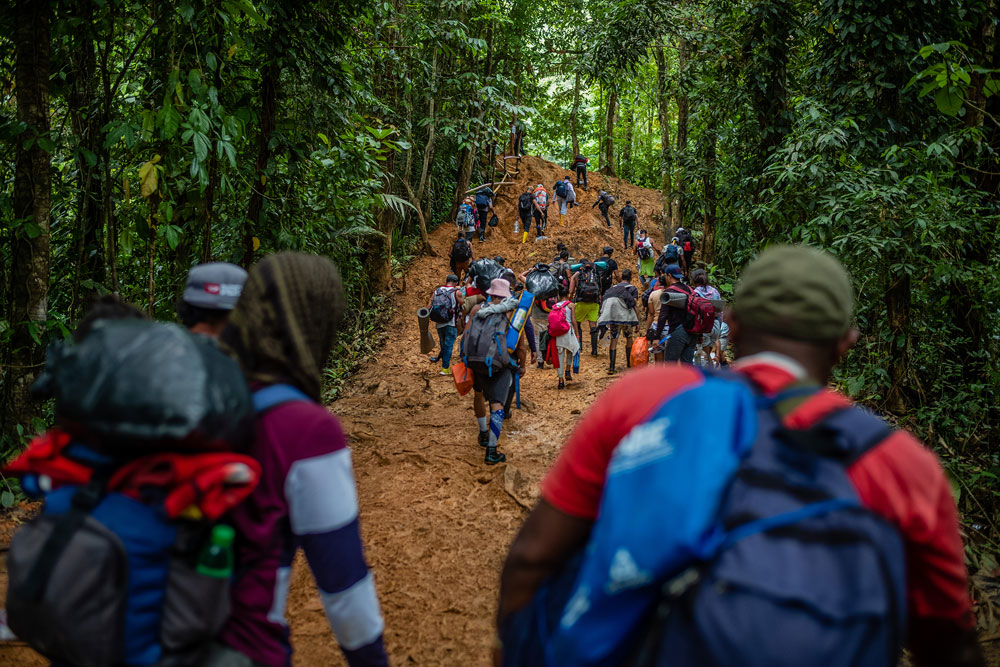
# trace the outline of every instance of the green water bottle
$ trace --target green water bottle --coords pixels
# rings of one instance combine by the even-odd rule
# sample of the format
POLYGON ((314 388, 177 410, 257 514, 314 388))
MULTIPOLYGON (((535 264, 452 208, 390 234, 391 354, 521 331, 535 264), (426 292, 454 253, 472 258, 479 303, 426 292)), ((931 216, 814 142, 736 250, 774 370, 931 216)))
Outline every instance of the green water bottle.
POLYGON ((233 527, 226 525, 218 525, 213 528, 209 542, 203 548, 199 556, 196 568, 197 573, 206 576, 218 578, 229 578, 233 570, 233 549, 232 545, 235 533, 233 527))

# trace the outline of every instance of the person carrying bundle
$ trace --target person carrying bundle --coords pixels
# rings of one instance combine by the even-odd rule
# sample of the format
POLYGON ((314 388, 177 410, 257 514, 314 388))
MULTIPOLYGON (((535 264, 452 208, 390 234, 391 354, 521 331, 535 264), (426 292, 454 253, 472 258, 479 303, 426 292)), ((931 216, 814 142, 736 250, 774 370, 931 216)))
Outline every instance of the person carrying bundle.
POLYGON ((589 163, 589 158, 582 155, 578 154, 571 165, 570 169, 576 173, 576 184, 579 188, 581 184, 581 177, 583 187, 586 191, 588 189, 587 176, 587 166, 589 163))

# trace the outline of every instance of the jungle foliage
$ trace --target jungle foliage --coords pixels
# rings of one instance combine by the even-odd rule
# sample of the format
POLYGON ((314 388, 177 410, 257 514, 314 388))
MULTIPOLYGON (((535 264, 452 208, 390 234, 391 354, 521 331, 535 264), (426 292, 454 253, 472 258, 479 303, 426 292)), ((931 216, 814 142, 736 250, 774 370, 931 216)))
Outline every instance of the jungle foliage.
POLYGON ((188 267, 208 259, 248 263, 267 252, 291 248, 326 254, 340 263, 349 290, 356 335, 343 340, 334 383, 358 353, 395 272, 415 253, 428 251, 427 230, 453 216, 462 192, 492 177, 492 156, 508 150, 511 123, 527 124, 525 150, 567 165, 581 151, 602 171, 663 192, 662 231, 691 227, 701 242, 701 257, 724 292, 730 290, 741 266, 770 242, 807 242, 830 249, 844 260, 856 278, 862 339, 836 379, 847 392, 905 424, 938 450, 954 475, 962 507, 988 540, 998 540, 1000 409, 1000 283, 996 276, 1000 211, 1000 45, 997 0, 642 0, 530 3, 520 0, 145 0, 8 0, 2 15, 0 195, 4 431, 29 430, 37 413, 24 396, 47 339, 66 335, 89 295, 112 290, 168 320, 188 267))

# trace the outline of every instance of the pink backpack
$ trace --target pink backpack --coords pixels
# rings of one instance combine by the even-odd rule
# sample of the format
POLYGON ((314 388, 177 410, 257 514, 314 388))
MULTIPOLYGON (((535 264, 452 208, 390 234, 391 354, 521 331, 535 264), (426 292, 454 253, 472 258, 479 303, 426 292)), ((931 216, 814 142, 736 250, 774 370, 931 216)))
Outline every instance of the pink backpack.
POLYGON ((548 332, 551 338, 556 338, 570 331, 570 325, 567 318, 566 306, 571 302, 567 301, 561 301, 555 305, 549 313, 548 318, 548 332))

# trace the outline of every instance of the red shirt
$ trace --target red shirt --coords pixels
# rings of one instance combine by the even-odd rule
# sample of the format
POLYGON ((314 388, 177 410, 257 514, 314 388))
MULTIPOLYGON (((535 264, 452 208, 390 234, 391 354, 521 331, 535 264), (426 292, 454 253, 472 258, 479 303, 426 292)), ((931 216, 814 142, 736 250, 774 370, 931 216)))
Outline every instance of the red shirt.
MULTIPOLYGON (((909 617, 914 618, 946 618, 971 628, 974 624, 957 513, 949 483, 935 455, 906 431, 896 431, 849 467, 848 474, 863 504, 898 527, 905 543, 909 617)), ((571 516, 596 519, 608 464, 614 448, 633 427, 642 421, 667 398, 701 381, 701 375, 691 366, 655 365, 627 374, 597 400, 580 421, 542 484, 542 495, 548 503, 571 516)), ((737 366, 769 395, 799 379, 794 362, 776 355, 760 355, 737 366)), ((823 391, 794 408, 784 419, 786 427, 808 428, 834 409, 850 404, 847 398, 832 391, 823 391)))

